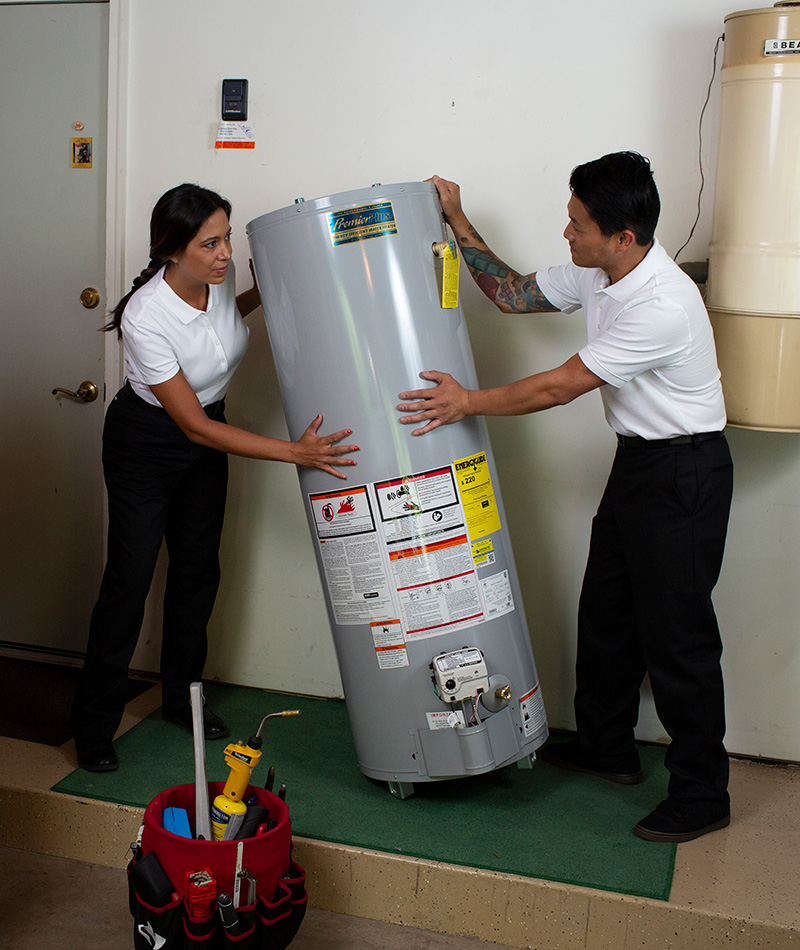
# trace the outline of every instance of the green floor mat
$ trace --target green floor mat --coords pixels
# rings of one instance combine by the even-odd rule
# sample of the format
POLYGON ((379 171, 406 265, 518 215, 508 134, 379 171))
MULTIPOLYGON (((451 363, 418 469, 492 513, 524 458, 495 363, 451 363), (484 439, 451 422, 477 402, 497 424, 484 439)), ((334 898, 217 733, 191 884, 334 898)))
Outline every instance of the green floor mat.
MULTIPOLYGON (((253 784, 264 784, 270 764, 276 767, 275 789, 285 782, 294 834, 353 846, 663 900, 669 899, 676 846, 642 841, 632 834, 633 825, 667 794, 662 749, 640 747, 646 780, 639 786, 621 786, 582 774, 565 772, 538 760, 530 770, 513 766, 462 780, 416 783, 414 796, 402 801, 392 797, 386 784, 366 778, 359 770, 344 702, 284 696, 254 689, 210 684, 203 687, 209 706, 229 723, 232 738, 247 741, 266 713, 298 707, 300 717, 267 720, 263 730, 263 756, 253 776, 253 784)), ((115 742, 120 761, 119 771, 99 774, 76 770, 53 788, 57 792, 143 807, 164 788, 194 782, 193 742, 189 733, 165 721, 158 711, 115 742)), ((228 740, 206 742, 208 780, 224 781, 229 773, 222 754, 228 740)))

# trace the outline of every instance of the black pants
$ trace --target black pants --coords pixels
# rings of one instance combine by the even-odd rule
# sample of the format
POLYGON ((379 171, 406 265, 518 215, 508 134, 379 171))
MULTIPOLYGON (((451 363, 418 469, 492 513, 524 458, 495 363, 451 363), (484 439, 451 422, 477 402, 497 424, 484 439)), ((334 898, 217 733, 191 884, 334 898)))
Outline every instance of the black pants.
MULTIPOLYGON (((109 504, 109 526, 107 560, 97 603, 92 614, 87 652, 72 711, 72 729, 77 743, 87 749, 114 736, 124 711, 128 667, 139 637, 145 606, 162 541, 166 540, 169 562, 164 599, 161 662, 164 712, 170 714, 188 706, 190 683, 200 680, 207 653, 206 627, 212 611, 220 579, 218 554, 224 514, 227 485, 227 454, 192 443, 164 410, 140 399, 127 384, 115 397, 107 411, 103 435, 103 464, 109 504)), ((224 422, 224 406, 221 401, 205 408, 210 418, 224 422)))
POLYGON ((723 744, 725 725, 723 682, 720 662, 722 645, 711 598, 721 568, 733 486, 733 466, 726 440, 722 439, 661 448, 618 448, 606 489, 593 522, 590 551, 579 605, 576 714, 579 741, 595 755, 621 760, 632 753, 639 706, 639 690, 646 671, 649 675, 656 711, 671 740, 666 756, 670 795, 682 801, 727 798, 728 758, 723 744))

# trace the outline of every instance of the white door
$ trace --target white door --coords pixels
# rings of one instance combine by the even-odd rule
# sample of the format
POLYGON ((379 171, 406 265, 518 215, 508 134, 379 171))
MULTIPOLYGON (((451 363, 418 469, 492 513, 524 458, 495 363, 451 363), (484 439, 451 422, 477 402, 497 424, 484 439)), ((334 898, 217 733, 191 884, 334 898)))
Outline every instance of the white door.
POLYGON ((97 330, 105 321, 105 154, 108 12, 107 3, 0 4, 0 125, 3 141, 1 173, 3 252, 0 256, 1 309, 0 314, 0 494, 3 526, 0 557, 0 648, 19 648, 68 657, 85 650, 89 617, 103 567, 103 490, 101 462, 101 435, 104 411, 103 374, 104 334, 97 330), (77 392, 85 380, 98 386, 98 399, 87 401, 51 392, 57 387, 77 392), (99 291, 99 306, 89 310, 80 302, 83 290, 99 291))

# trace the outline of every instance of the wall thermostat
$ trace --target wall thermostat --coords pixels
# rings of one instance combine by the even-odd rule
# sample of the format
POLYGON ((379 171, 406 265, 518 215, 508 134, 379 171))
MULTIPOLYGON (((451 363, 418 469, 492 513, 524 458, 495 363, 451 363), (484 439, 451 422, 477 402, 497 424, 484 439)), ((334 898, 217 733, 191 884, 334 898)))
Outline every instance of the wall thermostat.
POLYGON ((222 96, 221 117, 223 121, 245 121, 247 117, 248 79, 222 79, 222 96))

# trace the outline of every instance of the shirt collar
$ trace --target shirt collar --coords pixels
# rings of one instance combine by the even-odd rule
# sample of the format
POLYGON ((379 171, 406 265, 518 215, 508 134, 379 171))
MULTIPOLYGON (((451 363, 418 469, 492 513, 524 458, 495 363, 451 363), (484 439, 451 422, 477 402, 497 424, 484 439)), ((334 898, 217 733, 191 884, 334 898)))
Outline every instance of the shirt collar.
POLYGON ((656 238, 653 238, 653 244, 641 262, 630 272, 618 281, 600 288, 603 292, 616 301, 623 301, 629 298, 633 294, 639 291, 654 275, 659 266, 663 263, 666 253, 656 238))
POLYGON ((157 282, 156 291, 169 305, 170 309, 183 324, 187 325, 200 316, 208 316, 219 300, 219 286, 212 284, 208 285, 208 303, 206 311, 197 310, 183 300, 169 285, 164 278, 166 266, 152 279, 157 282))

